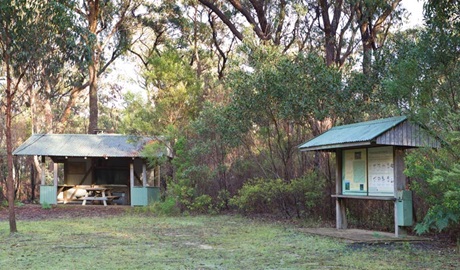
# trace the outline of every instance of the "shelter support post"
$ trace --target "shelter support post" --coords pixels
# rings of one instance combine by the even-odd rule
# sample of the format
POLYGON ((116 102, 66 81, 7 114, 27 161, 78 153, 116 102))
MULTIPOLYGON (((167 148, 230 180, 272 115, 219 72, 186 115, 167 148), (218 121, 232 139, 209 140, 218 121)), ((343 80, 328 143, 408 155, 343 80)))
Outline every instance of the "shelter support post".
POLYGON ((58 163, 53 163, 54 174, 53 181, 54 186, 56 186, 57 188, 58 184, 58 163))
POLYGON ((42 166, 41 173, 41 185, 44 186, 45 184, 46 175, 46 171, 45 156, 42 156, 41 159, 41 168, 42 166))
POLYGON ((130 166, 130 187, 133 188, 134 186, 134 164, 132 161, 129 166, 130 166))
POLYGON ((157 167, 157 176, 156 174, 157 180, 157 185, 155 186, 160 187, 161 183, 161 176, 160 171, 161 169, 159 165, 157 167))
MULTIPOLYGON (((336 228, 339 229, 347 229, 347 224, 346 211, 345 200, 341 198, 336 198, 336 228)), ((336 194, 338 195, 342 194, 342 151, 343 150, 340 149, 336 150, 336 194)))
POLYGON ((345 200, 341 198, 336 198, 336 228, 339 229, 347 229, 347 224, 346 211, 345 200))
POLYGON ((144 187, 147 186, 147 174, 146 165, 147 164, 143 163, 142 168, 142 183, 144 187))

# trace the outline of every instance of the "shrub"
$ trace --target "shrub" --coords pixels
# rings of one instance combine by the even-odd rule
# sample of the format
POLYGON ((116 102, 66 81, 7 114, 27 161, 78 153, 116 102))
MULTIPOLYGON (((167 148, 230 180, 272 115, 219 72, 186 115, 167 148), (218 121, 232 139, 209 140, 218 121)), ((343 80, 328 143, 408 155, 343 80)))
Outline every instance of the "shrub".
POLYGON ((203 213, 209 213, 210 210, 212 205, 212 200, 211 196, 205 194, 197 197, 194 199, 190 207, 190 210, 194 212, 203 213))
POLYGON ((410 186, 429 208, 425 213, 422 213, 423 219, 415 227, 415 231, 420 234, 433 230, 440 231, 451 230, 455 235, 460 221, 460 163, 457 155, 452 155, 449 149, 442 149, 435 151, 428 149, 419 149, 406 156, 406 175, 414 179, 419 179, 419 181, 413 181, 410 186))
POLYGON ((152 205, 151 210, 153 213, 158 215, 165 216, 176 216, 180 214, 180 210, 175 199, 173 197, 169 196, 163 201, 157 202, 156 202, 152 205))
POLYGON ((43 202, 42 205, 42 209, 51 209, 52 207, 49 203, 45 202, 43 202))
POLYGON ((324 184, 324 179, 320 179, 313 173, 300 178, 288 182, 281 179, 267 179, 257 178, 246 182, 236 195, 229 202, 243 213, 248 214, 262 213, 271 214, 279 214, 288 217, 296 217, 300 218, 312 213, 314 208, 318 205, 319 199, 322 196, 321 191, 324 184))

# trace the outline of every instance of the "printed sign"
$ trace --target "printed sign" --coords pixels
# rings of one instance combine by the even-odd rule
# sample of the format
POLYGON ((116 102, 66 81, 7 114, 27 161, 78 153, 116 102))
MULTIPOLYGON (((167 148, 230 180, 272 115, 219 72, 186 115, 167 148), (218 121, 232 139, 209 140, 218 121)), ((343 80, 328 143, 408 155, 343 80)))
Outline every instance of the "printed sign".
POLYGON ((368 157, 369 191, 369 195, 378 196, 386 196, 394 194, 394 166, 393 147, 389 146, 390 147, 384 147, 368 148, 368 157))

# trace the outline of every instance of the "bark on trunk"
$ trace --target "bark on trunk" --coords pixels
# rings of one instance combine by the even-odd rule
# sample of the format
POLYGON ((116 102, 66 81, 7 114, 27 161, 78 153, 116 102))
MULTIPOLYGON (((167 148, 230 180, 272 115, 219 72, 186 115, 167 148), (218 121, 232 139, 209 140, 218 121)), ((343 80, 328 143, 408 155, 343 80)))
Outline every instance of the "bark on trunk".
POLYGON ((12 129, 12 111, 13 107, 12 105, 14 94, 12 90, 12 83, 10 65, 10 61, 8 53, 4 53, 4 57, 6 68, 7 81, 6 94, 6 108, 5 112, 6 116, 5 131, 6 142, 7 158, 7 194, 8 198, 9 220, 10 234, 16 233, 17 229, 14 204, 15 197, 13 169, 13 160, 12 150, 13 148, 11 127, 12 129))
POLYGON ((36 183, 35 176, 36 178, 35 170, 33 162, 31 162, 30 165, 30 174, 31 190, 31 194, 30 199, 32 202, 35 201, 35 193, 36 183))
MULTIPOLYGON (((88 134, 94 134, 97 129, 98 115, 98 100, 97 91, 98 93, 97 76, 100 53, 101 53, 98 49, 98 45, 96 40, 96 43, 91 45, 92 47, 92 58, 89 67, 89 119, 88 134)), ((88 19, 89 30, 95 37, 97 34, 97 28, 99 17, 99 0, 89 0, 88 3, 89 10, 88 19)))
POLYGON ((89 119, 88 134, 94 134, 96 131, 98 127, 98 112, 97 79, 97 73, 94 61, 90 66, 89 69, 90 82, 89 91, 89 119))

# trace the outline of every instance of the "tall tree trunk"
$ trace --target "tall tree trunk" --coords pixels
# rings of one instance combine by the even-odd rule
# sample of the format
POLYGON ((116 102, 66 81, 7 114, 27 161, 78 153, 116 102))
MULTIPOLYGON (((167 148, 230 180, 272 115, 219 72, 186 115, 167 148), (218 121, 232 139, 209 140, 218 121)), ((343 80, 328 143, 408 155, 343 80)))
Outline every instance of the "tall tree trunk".
POLYGON ((31 188, 31 192, 30 199, 32 202, 35 201, 35 195, 36 181, 35 177, 36 177, 34 164, 33 161, 31 160, 32 162, 30 162, 30 176, 31 188))
POLYGON ((386 34, 382 35, 381 34, 387 30, 392 24, 390 23, 384 25, 387 18, 391 18, 393 12, 395 11, 401 0, 393 0, 388 2, 387 8, 380 14, 373 14, 376 12, 374 7, 366 2, 358 2, 355 10, 361 35, 361 40, 363 51, 363 59, 362 63, 363 69, 363 74, 367 76, 371 75, 372 59, 372 53, 380 47, 385 40, 386 34), (381 40, 379 45, 377 36, 381 35, 381 40), (377 18, 374 20, 374 15, 377 18))
POLYGON ((329 0, 318 0, 324 29, 325 43, 325 53, 326 63, 328 67, 338 62, 340 57, 335 55, 336 49, 338 45, 336 39, 337 30, 339 25, 341 14, 342 16, 342 10, 343 0, 337 0, 332 4, 327 1, 329 0), (329 6, 331 5, 335 6, 332 12, 329 11, 329 6), (332 20, 330 17, 332 14, 332 20))
POLYGON ((51 104, 51 86, 48 80, 45 83, 45 93, 47 98, 44 101, 45 124, 44 131, 45 129, 47 134, 52 134, 53 132, 53 114, 51 104))
MULTIPOLYGON (((97 94, 98 90, 97 80, 98 76, 98 68, 100 56, 97 40, 95 44, 91 44, 92 50, 91 54, 92 58, 89 65, 89 119, 88 134, 94 134, 98 127, 98 98, 97 94)), ((92 35, 97 36, 97 29, 99 17, 99 0, 88 0, 88 20, 89 30, 92 35)))
MULTIPOLYGON (((12 148, 13 150, 12 134, 11 130, 12 126, 12 120, 13 100, 14 94, 12 90, 12 81, 11 74, 10 59, 8 53, 4 53, 4 58, 6 69, 7 82, 6 91, 6 105, 5 114, 6 118, 5 129, 6 144, 7 156, 7 195, 8 199, 9 219, 10 233, 12 234, 17 232, 17 228, 16 221, 14 203, 15 197, 13 167, 13 159, 12 148)), ((7 49, 9 47, 7 43, 6 45, 7 49)), ((7 40, 7 42, 11 40, 7 40)))
POLYGON ((90 112, 89 119, 88 134, 94 134, 96 131, 98 127, 98 108, 97 77, 97 73, 95 64, 94 62, 90 64, 89 71, 90 82, 89 91, 89 114, 90 112))

